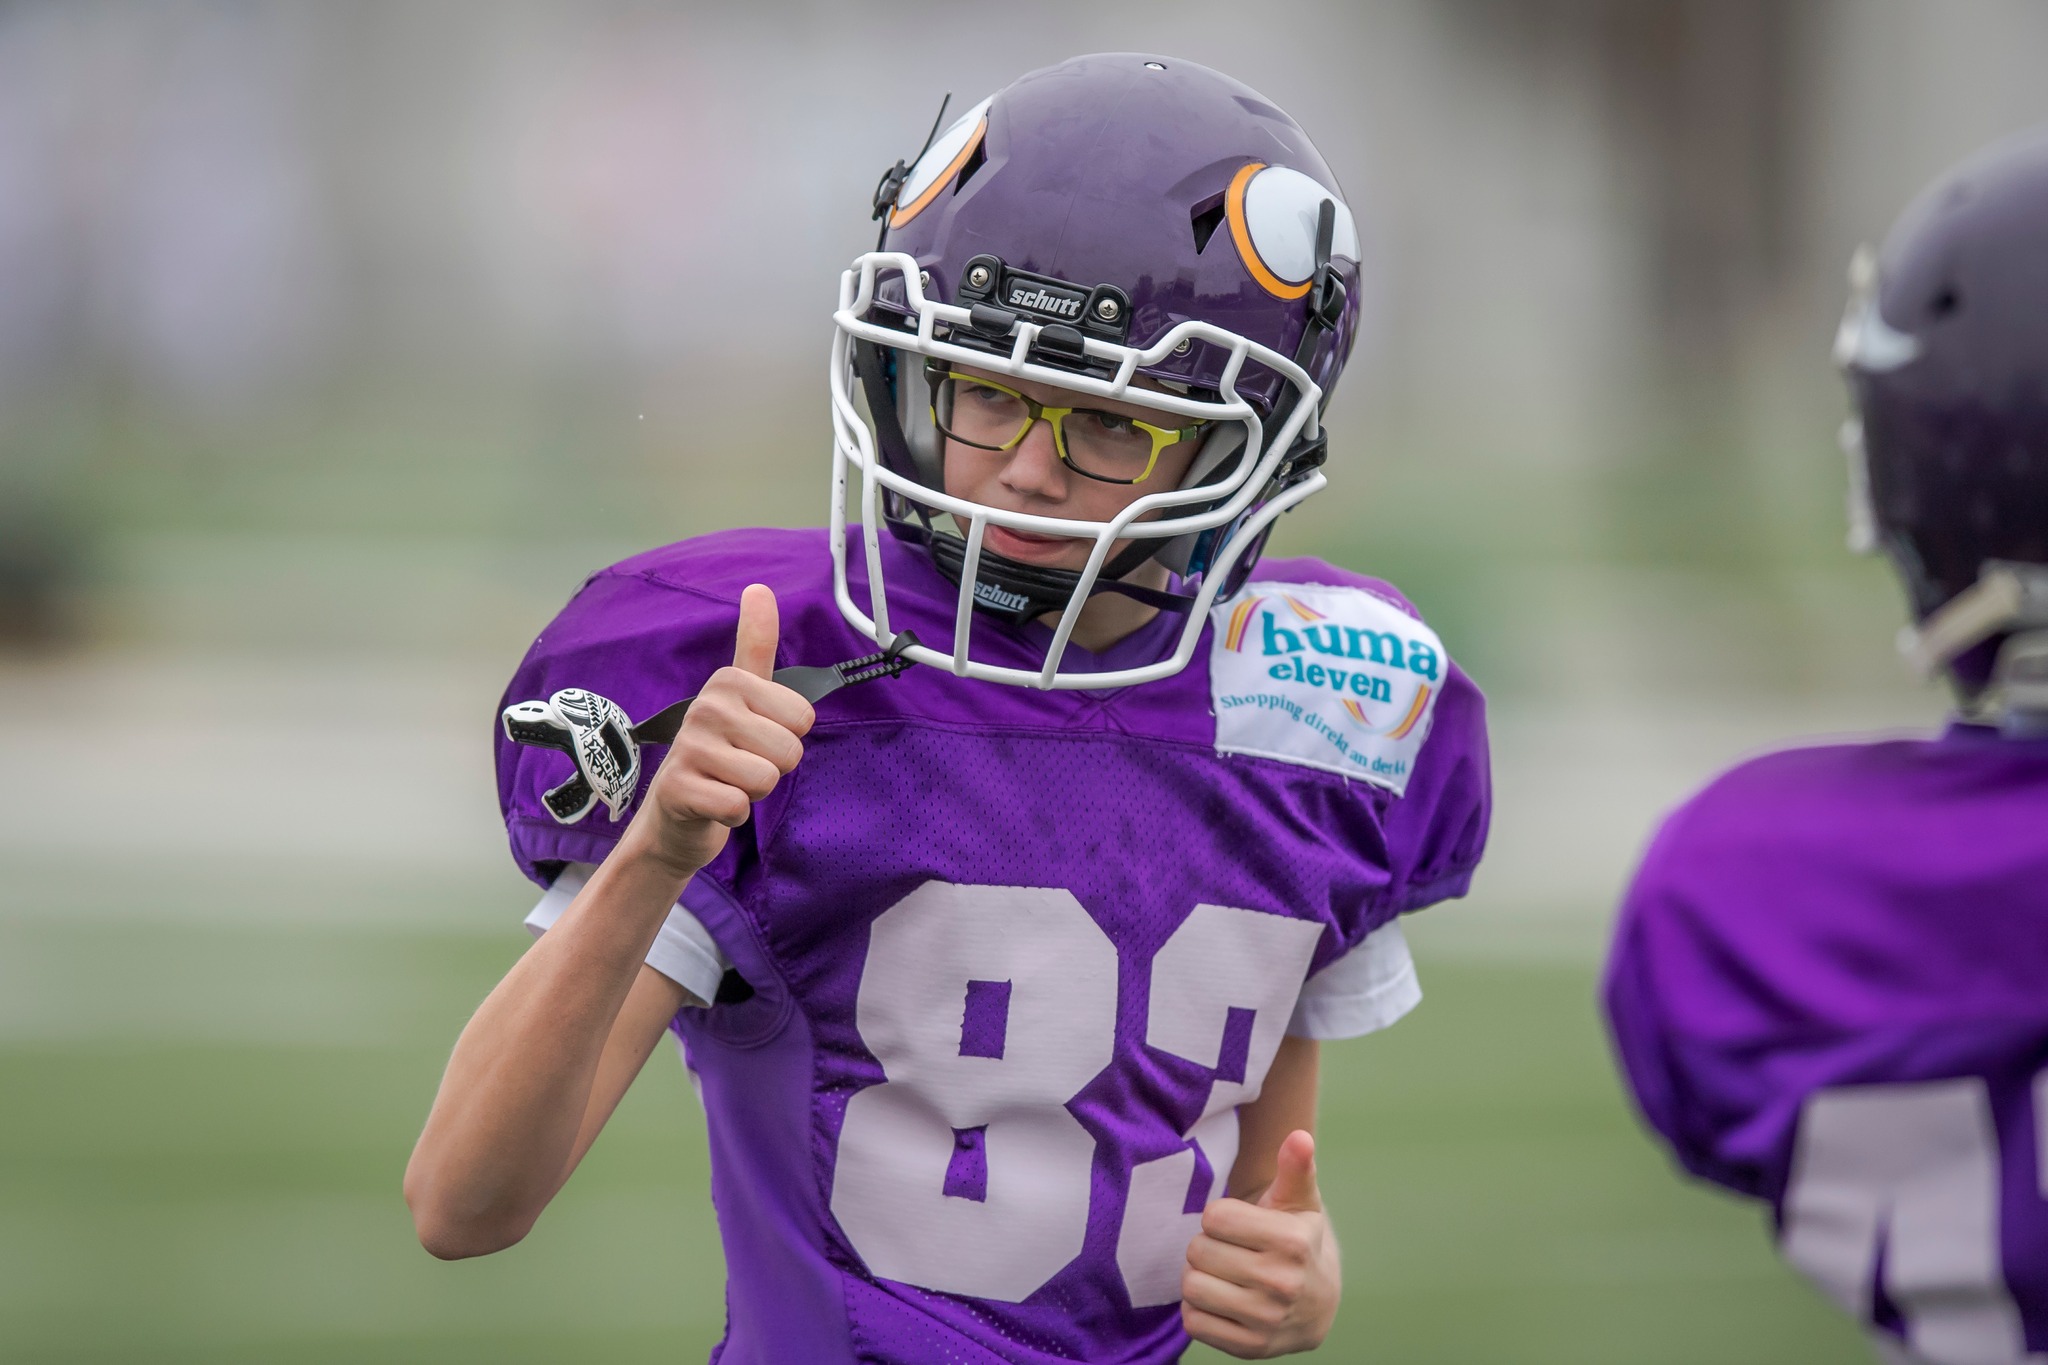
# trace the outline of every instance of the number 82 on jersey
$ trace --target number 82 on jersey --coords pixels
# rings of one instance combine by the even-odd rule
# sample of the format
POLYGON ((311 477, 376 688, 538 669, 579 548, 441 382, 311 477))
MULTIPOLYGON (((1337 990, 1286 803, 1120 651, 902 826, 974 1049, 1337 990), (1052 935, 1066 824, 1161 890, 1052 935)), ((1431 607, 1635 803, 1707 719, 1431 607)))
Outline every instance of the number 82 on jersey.
MULTIPOLYGON (((859 989, 857 1029, 887 1079, 852 1096, 841 1127, 831 1199, 832 1213, 873 1274, 936 1291, 1004 1302, 1022 1302, 1083 1252, 1098 1144, 1068 1106, 1115 1058, 1119 962, 1114 943, 1071 893, 1060 889, 958 885, 929 881, 875 919, 859 989)), ((1134 1307, 1177 1302, 1186 1245, 1199 1230, 1199 1214, 1185 1213, 1198 1147, 1215 1175, 1209 1197, 1219 1197, 1237 1152, 1237 1106, 1255 1098, 1275 1055, 1323 927, 1315 921, 1213 905, 1197 905, 1152 959, 1145 1045, 1213 1070, 1219 1065, 1232 1009, 1253 1014, 1242 1079, 1215 1078, 1180 1151, 1132 1167, 1116 1251, 1117 1270, 1134 1307)))

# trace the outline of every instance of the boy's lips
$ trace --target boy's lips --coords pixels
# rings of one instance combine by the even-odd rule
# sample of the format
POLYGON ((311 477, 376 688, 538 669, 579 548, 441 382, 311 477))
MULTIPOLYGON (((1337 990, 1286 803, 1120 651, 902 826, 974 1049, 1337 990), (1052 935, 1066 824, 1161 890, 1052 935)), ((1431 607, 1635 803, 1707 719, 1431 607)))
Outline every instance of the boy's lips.
POLYGON ((1041 563, 1065 556, 1076 542, 1072 538, 1038 535, 991 524, 984 531, 984 543, 989 549, 1010 559, 1041 563))

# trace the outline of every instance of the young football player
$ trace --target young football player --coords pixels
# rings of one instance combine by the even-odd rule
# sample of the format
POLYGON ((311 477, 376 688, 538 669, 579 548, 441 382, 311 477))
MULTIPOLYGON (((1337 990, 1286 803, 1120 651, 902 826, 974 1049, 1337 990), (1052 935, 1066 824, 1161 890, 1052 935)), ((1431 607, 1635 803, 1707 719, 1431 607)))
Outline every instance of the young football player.
POLYGON ((1486 836, 1489 794, 1481 696, 1409 605, 1388 585, 1314 560, 1259 561, 1273 519, 1324 486, 1321 409, 1351 346, 1358 308, 1358 233, 1332 175, 1296 123, 1244 85, 1170 57, 1087 56, 1027 76, 971 109, 881 183, 882 241, 842 277, 829 382, 835 443, 830 527, 724 532, 654 551, 596 574, 535 643, 508 690, 499 789, 515 858, 547 891, 527 922, 543 935, 480 1008, 458 1043, 405 1183, 423 1243, 444 1258, 488 1253, 520 1240, 568 1176, 665 1030, 677 1034, 708 1113, 714 1199, 728 1264, 726 1362, 1172 1361, 1194 1337, 1247 1357, 1314 1348, 1333 1322, 1341 1276, 1312 1161, 1318 1042, 1384 1028, 1420 998, 1396 916, 1464 892, 1486 836))
POLYGON ((1901 639, 1915 663, 1953 683, 1959 715, 1940 737, 1793 748, 1736 767, 1671 816, 1653 842, 1624 904, 1604 988, 1615 1044, 1641 1110, 1690 1172, 1773 1206, 1781 1254, 1871 1331, 1888 1360, 1991 1365, 2048 1359, 2048 408, 2048 131, 1996 147, 1940 181, 1905 214, 1879 258, 1860 253, 1837 350, 1858 414, 1843 431, 1851 465, 1852 544, 1884 551, 1904 582, 1916 625, 1901 639))

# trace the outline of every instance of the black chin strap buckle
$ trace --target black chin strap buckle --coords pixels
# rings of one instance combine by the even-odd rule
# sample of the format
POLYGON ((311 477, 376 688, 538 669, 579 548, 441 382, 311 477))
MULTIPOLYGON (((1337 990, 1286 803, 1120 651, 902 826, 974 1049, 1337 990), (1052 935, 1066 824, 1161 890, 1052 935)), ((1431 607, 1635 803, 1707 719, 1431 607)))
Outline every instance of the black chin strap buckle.
POLYGON ((1347 297, 1345 286, 1330 258, 1334 237, 1336 206, 1334 200, 1324 199, 1319 207, 1315 245, 1315 268, 1307 302, 1307 320, 1294 359, 1298 366, 1307 369, 1320 337, 1336 330, 1341 320, 1347 297))
MULTIPOLYGON (((942 126, 946 110, 950 103, 950 91, 943 98, 933 124, 919 152, 908 164, 900 159, 882 175, 873 195, 871 220, 882 220, 897 206, 901 191, 913 168, 930 148, 942 126)), ((877 250, 881 249, 887 235, 888 226, 885 222, 877 238, 877 250)))
POLYGON ((1315 438, 1298 444, 1283 463, 1277 467, 1273 476, 1273 486, 1277 489, 1287 488, 1300 481, 1325 463, 1328 453, 1327 433, 1319 433, 1315 438))
POLYGON ((1326 331, 1334 331, 1340 322, 1347 295, 1342 279, 1334 266, 1325 262, 1317 272, 1309 297, 1309 311, 1317 326, 1326 331))
POLYGON ((895 208, 903 185, 909 176, 910 169, 900 158, 892 167, 885 171, 873 194, 871 220, 880 220, 895 208))

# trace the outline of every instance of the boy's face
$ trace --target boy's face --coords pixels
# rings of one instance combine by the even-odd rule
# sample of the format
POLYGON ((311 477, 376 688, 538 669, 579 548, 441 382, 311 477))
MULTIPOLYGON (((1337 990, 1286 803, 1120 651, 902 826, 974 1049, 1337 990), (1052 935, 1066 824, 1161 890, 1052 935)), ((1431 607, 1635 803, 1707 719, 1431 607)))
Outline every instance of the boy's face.
MULTIPOLYGON (((1001 510, 1087 521, 1107 521, 1144 495, 1178 488, 1199 448, 1199 439, 1182 440, 1160 450, 1149 474, 1139 483, 1112 483, 1080 474, 1061 459, 1049 421, 1035 420, 1019 443, 1007 451, 986 450, 948 438, 944 448, 944 490, 947 494, 1001 510)), ((1011 560, 1042 567, 1078 571, 1086 565, 1094 542, 1083 539, 1034 535, 990 523, 983 539, 986 548, 1011 560)), ((1048 407, 1076 406, 1163 426, 1178 420, 1156 409, 1094 397, 1053 386, 962 366, 954 367, 959 375, 990 380, 1048 407)), ((1141 375, 1134 383, 1153 389, 1160 387, 1141 375)))

